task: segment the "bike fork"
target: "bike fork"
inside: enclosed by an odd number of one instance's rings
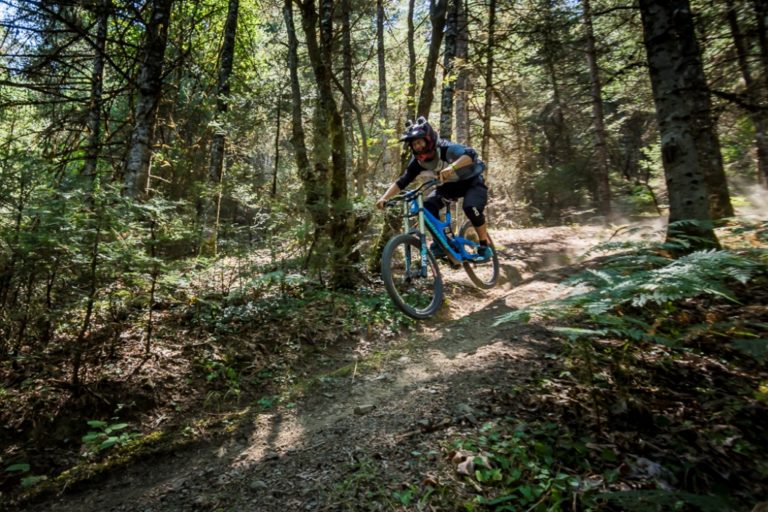
[[[418,208],[419,234],[419,242],[421,254],[421,262],[420,277],[427,277],[427,266],[428,262],[427,247],[426,233],[424,213],[423,196],[419,195],[417,200]]]

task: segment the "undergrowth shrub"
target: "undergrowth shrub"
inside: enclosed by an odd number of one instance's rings
[[[527,321],[535,317],[581,325],[577,327],[566,327],[559,329],[573,339],[581,337],[609,337],[631,341],[646,341],[679,347],[686,338],[687,317],[681,313],[687,300],[707,298],[736,305],[740,304],[739,294],[752,282],[757,286],[768,278],[768,238],[763,238],[764,245],[737,250],[728,249],[695,251],[678,258],[671,257],[670,251],[679,247],[680,242],[653,245],[636,244],[634,250],[612,256],[597,269],[589,269],[562,283],[573,291],[565,298],[541,303],[506,314],[497,319],[496,324],[514,321]],[[764,357],[765,343],[740,342],[733,344],[734,348],[744,350],[759,358]],[[765,224],[757,224],[749,231],[759,242],[765,235]],[[707,330],[705,324],[692,326],[698,335]],[[760,338],[758,329],[753,329],[745,335],[754,339]],[[618,244],[610,243],[597,249],[615,250]],[[735,232],[744,237],[746,228],[739,226]]]

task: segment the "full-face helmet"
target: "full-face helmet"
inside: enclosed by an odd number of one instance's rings
[[[439,138],[437,133],[434,129],[424,117],[420,116],[415,123],[409,119],[405,125],[405,130],[402,136],[399,140],[402,142],[406,142],[410,145],[415,158],[420,161],[426,161],[431,160],[435,157],[437,144]],[[423,139],[426,143],[424,149],[417,151],[413,150],[411,143],[417,139]]]

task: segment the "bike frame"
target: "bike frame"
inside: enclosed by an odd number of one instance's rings
[[[420,270],[422,278],[427,275],[427,254],[428,250],[426,236],[428,230],[433,238],[445,251],[452,263],[456,264],[477,259],[477,254],[468,252],[466,248],[477,248],[479,244],[463,237],[456,236],[453,232],[450,207],[446,208],[445,222],[440,220],[424,208],[424,188],[430,188],[437,183],[433,180],[425,183],[416,189],[406,193],[404,199],[403,214],[404,232],[418,235],[420,244],[422,266]],[[457,247],[453,247],[448,241],[445,234],[445,228],[448,228]],[[409,275],[411,263],[410,251],[406,251],[406,271]],[[413,217],[417,217],[417,227],[411,227],[410,221]]]

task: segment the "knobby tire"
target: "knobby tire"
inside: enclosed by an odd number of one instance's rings
[[[416,236],[409,234],[401,234],[392,238],[385,247],[382,255],[381,266],[382,278],[389,296],[398,308],[407,315],[415,319],[422,320],[432,316],[442,307],[443,297],[443,288],[441,274],[436,260],[431,252],[427,251],[427,263],[428,275],[424,277],[410,277],[405,275],[405,269],[403,265],[405,252],[410,248],[412,273],[421,269],[421,248],[419,240]]]

